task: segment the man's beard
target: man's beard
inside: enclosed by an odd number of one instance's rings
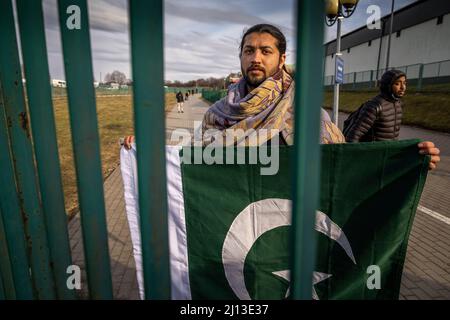
[[[263,74],[259,76],[250,76],[249,73],[251,72],[244,73],[244,78],[248,86],[255,88],[262,84],[267,78],[266,75],[266,71],[261,70],[261,71]]]
[[[247,86],[252,87],[250,88],[255,88],[262,84],[266,79],[272,76],[277,73],[280,70],[278,69],[273,72],[269,76],[266,69],[262,67],[254,66],[250,66],[245,73],[241,65],[241,71],[246,82]],[[261,71],[263,73],[259,76],[251,76],[249,75],[251,71],[252,68],[256,68],[256,69]]]

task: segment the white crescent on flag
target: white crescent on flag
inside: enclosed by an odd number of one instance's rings
[[[291,200],[270,198],[258,201],[250,204],[236,216],[225,238],[222,251],[222,260],[226,277],[233,291],[240,300],[252,300],[245,284],[244,269],[246,258],[250,250],[259,237],[265,233],[279,227],[291,225]],[[345,251],[351,260],[356,263],[350,244],[342,229],[336,224],[323,212],[317,210],[315,229],[337,242]],[[331,275],[314,271],[313,280],[313,285],[330,277]],[[274,271],[274,274],[283,278],[289,281],[289,270]],[[318,299],[317,295],[313,287],[313,298]]]

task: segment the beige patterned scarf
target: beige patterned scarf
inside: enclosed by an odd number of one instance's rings
[[[293,113],[295,84],[290,74],[282,69],[273,76],[268,78],[259,86],[245,96],[246,86],[245,79],[241,79],[239,82],[230,86],[226,97],[213,104],[205,114],[202,125],[203,139],[203,144],[207,145],[211,143],[222,145],[233,145],[248,146],[261,145],[279,134],[282,139],[280,143],[293,145],[293,123],[294,117]],[[329,119],[322,119],[322,130],[321,139],[322,143],[343,143],[345,139],[340,131]],[[239,130],[244,133],[236,139],[235,131]],[[257,134],[265,129],[267,134]],[[228,139],[230,135],[235,135],[234,139]]]

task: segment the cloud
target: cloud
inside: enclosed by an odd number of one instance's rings
[[[97,0],[93,1],[89,1],[89,11],[90,25],[91,29],[111,32],[126,33],[128,32],[128,27],[127,2],[124,0],[116,0],[112,2],[103,0]]]
[[[365,25],[370,15],[367,11],[367,8],[371,5],[376,5],[380,7],[381,11],[381,16],[383,17],[391,12],[391,1],[381,0],[360,0],[357,6],[356,10],[352,16],[343,20],[342,25],[342,29],[341,34],[343,35],[361,27]],[[326,27],[326,32],[324,42],[328,42],[332,40],[336,39],[337,29],[336,24],[332,27]],[[419,0],[396,0],[395,3],[395,10],[396,10]]]
[[[231,23],[236,24],[251,25],[261,23],[270,23],[259,16],[249,14],[242,10],[231,6],[225,9],[215,8],[210,8],[202,6],[187,6],[182,2],[165,1],[165,14],[198,22],[209,24],[214,24],[221,23],[226,24]]]
[[[101,30],[109,32],[120,32],[118,33],[128,32],[127,0],[96,0],[94,1],[88,1],[88,6],[89,22],[91,30]],[[49,29],[59,29],[58,12],[57,0],[44,0],[43,3],[46,26]]]
[[[240,69],[238,55],[238,49],[243,31],[248,27],[257,23],[271,23],[279,26],[288,38],[288,53],[291,58],[295,52],[290,46],[293,41],[292,11],[293,7],[293,0],[264,1],[258,0],[229,0],[225,1],[217,0],[166,0],[164,4],[165,12],[165,33],[164,37],[165,49],[165,70],[167,79],[184,81],[189,80],[193,77],[221,77]],[[116,69],[120,70],[131,78],[128,9],[126,0],[96,0],[88,2],[89,19],[94,73],[103,75]],[[47,44],[51,76],[55,78],[64,78],[57,5],[57,0],[43,0],[46,28]]]
[[[122,70],[129,78],[130,74],[129,41],[128,30],[127,0],[96,0],[94,1],[88,1],[88,7],[93,64],[94,74],[99,75],[101,71],[103,75],[116,69]],[[59,26],[57,0],[44,0],[43,5],[46,30],[46,37],[49,59],[50,72],[52,78],[64,78],[61,38]]]

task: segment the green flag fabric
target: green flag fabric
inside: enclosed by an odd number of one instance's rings
[[[293,147],[279,147],[277,173],[272,175],[261,174],[262,164],[224,164],[196,164],[191,160],[195,152],[202,153],[204,149],[167,147],[167,164],[172,293],[173,299],[284,299],[289,297],[289,237],[291,218],[292,165]],[[312,281],[314,299],[398,299],[400,284],[409,235],[426,177],[429,158],[418,154],[417,140],[408,141],[321,145],[321,186],[315,226],[317,244],[316,265]],[[244,153],[247,160],[250,156],[252,148],[245,148]],[[225,158],[230,149],[225,149],[218,156]],[[235,159],[240,149],[233,149]]]

